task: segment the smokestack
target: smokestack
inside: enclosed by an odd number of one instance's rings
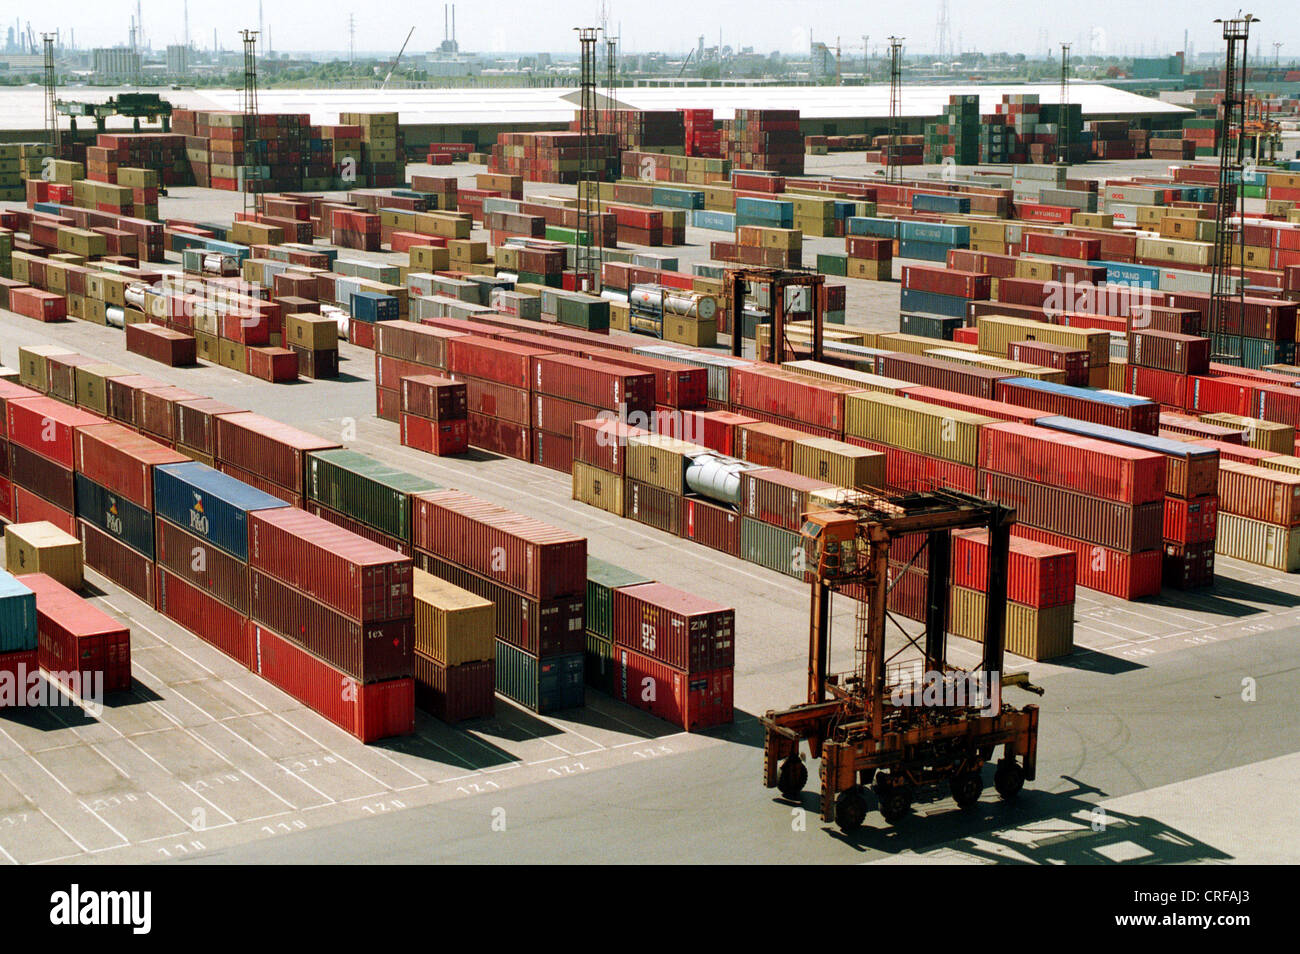
[[[450,37],[449,30],[449,21],[448,4],[444,4],[444,41],[448,41]]]
[[[456,40],[455,19],[455,6],[453,2],[451,6],[452,41],[454,45]]]

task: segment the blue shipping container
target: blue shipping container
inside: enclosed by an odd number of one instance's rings
[[[946,262],[947,253],[952,246],[940,243],[910,240],[901,240],[899,244],[899,258],[928,261]]]
[[[900,225],[899,240],[946,244],[950,246],[969,247],[969,227],[927,222],[902,221]]]
[[[846,227],[848,234],[899,239],[900,221],[896,219],[873,217],[857,216],[846,219]]]
[[[250,486],[241,481],[198,462],[185,462],[154,467],[155,512],[166,520],[210,542],[215,546],[244,562],[248,559],[247,513],[253,511],[290,506],[286,502]]]
[[[736,202],[736,225],[753,225],[784,228],[793,228],[794,207],[792,202],[777,200],[748,197],[737,197]]]
[[[1142,397],[1086,387],[1080,387],[1022,377],[1006,379],[1003,383],[1040,391],[1075,397],[1121,407],[1130,407],[1151,404],[1152,402]]]
[[[9,573],[0,571],[0,652],[5,653],[34,650],[37,646],[37,618],[35,594]]]
[[[704,192],[700,190],[677,189],[660,187],[652,187],[651,200],[652,205],[684,209],[704,209]]]
[[[736,224],[736,217],[735,213],[707,210],[693,210],[691,223],[694,227],[722,231],[734,231]]]
[[[399,303],[395,297],[376,292],[363,291],[352,293],[350,311],[353,319],[368,323],[399,320]]]
[[[1156,267],[1142,265],[1104,261],[1091,261],[1088,265],[1105,267],[1107,271],[1106,282],[1111,283],[1144,286],[1154,290],[1158,289],[1160,269]]]
[[[87,478],[82,473],[75,473],[75,496],[77,516],[92,524],[137,552],[153,560],[155,555],[153,518],[150,512],[113,491]]]
[[[968,300],[962,297],[910,289],[900,289],[900,312],[917,313],[963,319],[966,317]]]
[[[1190,443],[1075,419],[1064,416],[1052,416],[1035,419],[1035,425],[1088,437],[1095,438],[1181,458],[1199,457],[1217,454],[1216,450]]]
[[[966,196],[961,196],[949,194],[933,194],[917,193],[912,196],[912,209],[916,211],[966,214],[970,212],[970,198]]]

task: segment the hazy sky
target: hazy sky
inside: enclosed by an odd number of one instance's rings
[[[725,45],[756,47],[760,51],[807,52],[809,33],[832,46],[839,35],[844,57],[861,56],[862,33],[870,34],[873,50],[891,33],[903,35],[909,52],[926,53],[935,50],[940,2],[863,3],[858,0],[654,0],[632,3],[609,0],[611,29],[621,28],[624,51],[685,50],[703,33],[706,45],[716,44],[720,27]],[[1226,3],[1195,0],[1152,4],[1126,0],[948,0],[952,44],[967,49],[1037,52],[1070,41],[1076,50],[1123,55],[1158,55],[1182,49],[1185,28],[1194,51],[1220,50],[1223,40],[1213,18],[1237,12]],[[412,24],[417,27],[408,50],[425,53],[443,40],[443,4],[388,0],[262,0],[263,20],[275,50],[347,50],[349,12],[356,16],[357,51],[396,51]],[[576,51],[572,27],[596,22],[600,0],[471,1],[457,4],[457,37],[464,51]],[[74,29],[78,47],[126,43],[135,3],[130,0],[44,0],[34,4],[7,5],[1,16],[22,11],[23,28],[29,18],[34,32]],[[238,28],[257,25],[258,0],[189,2],[190,36],[196,46],[211,48],[214,26],[224,49],[238,48]],[[1300,58],[1300,19],[1293,4],[1271,0],[1245,8],[1263,20],[1252,32],[1250,56],[1272,63],[1274,41],[1282,42],[1281,59]],[[141,0],[145,34],[155,48],[182,41],[183,32],[182,0]],[[0,34],[15,21],[12,16],[0,25]]]

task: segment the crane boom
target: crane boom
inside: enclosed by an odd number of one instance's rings
[[[413,25],[410,30],[400,49],[398,54],[389,70],[381,87],[381,91],[385,88],[388,81],[397,67],[408,43],[416,27]]]

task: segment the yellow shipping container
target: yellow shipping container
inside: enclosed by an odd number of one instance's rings
[[[495,659],[496,608],[493,603],[422,570],[414,569],[413,574],[414,620],[414,649],[446,666]]]
[[[1084,329],[1058,325],[1012,316],[990,315],[977,318],[978,351],[997,356],[1005,356],[1009,344],[1020,341],[1037,340],[1089,351],[1090,369],[1104,369],[1109,364],[1110,336],[1109,331]]]
[[[937,339],[928,337],[908,334],[899,332],[878,335],[875,347],[918,356],[924,355],[926,351],[936,347]],[[983,349],[976,346],[958,342],[944,342],[944,346],[954,350],[975,352]],[[1004,348],[1002,354],[1006,353]]]
[[[450,259],[450,254],[448,249],[444,247],[426,246],[412,246],[409,250],[409,263],[412,271],[426,271],[445,270],[449,267]]]
[[[915,386],[908,382],[884,376],[811,360],[786,361],[781,365],[785,369],[818,379],[843,383],[866,390],[884,393],[896,393],[900,389]]]
[[[1116,391],[1124,392],[1126,385],[1126,372],[1128,361],[1113,358],[1107,369],[1107,379],[1103,385],[1093,385],[1091,371],[1090,372],[1090,386],[1097,386]]]
[[[47,521],[39,521],[30,523],[10,524],[4,532],[6,570],[12,574],[44,573],[72,590],[80,590],[83,584],[83,547],[79,539]]]
[[[1114,215],[1109,213],[1093,213],[1080,211],[1073,214],[1072,221],[1075,226],[1089,228],[1112,229],[1114,225]]]
[[[829,438],[811,438],[794,443],[792,471],[807,477],[826,481],[839,487],[848,489],[881,488],[885,487],[885,454]]]
[[[681,495],[685,492],[685,479],[686,459],[697,455],[711,453],[707,448],[671,437],[656,434],[630,436],[627,441],[626,458],[626,477]]]
[[[311,350],[336,350],[338,341],[337,334],[337,323],[333,318],[310,313],[293,313],[285,316],[284,323],[286,345],[294,345]]]
[[[1244,441],[1247,446],[1289,455],[1295,452],[1295,428],[1289,425],[1226,413],[1212,413],[1199,416],[1199,420],[1230,427],[1238,427],[1244,432]]]
[[[468,216],[459,213],[423,212],[415,215],[415,231],[421,234],[431,235],[451,239],[469,239],[472,228],[472,222]]]
[[[1216,553],[1286,572],[1300,571],[1300,527],[1290,528],[1220,511],[1217,516],[1215,547]]]
[[[1006,605],[1006,620],[1004,630],[1004,647],[1008,652],[1034,660],[1046,660],[1070,654],[1073,650],[1074,604],[1047,608],[1036,608],[1008,601]],[[950,631],[954,634],[983,643],[986,605],[985,593],[955,585],[951,592],[950,615]]]
[[[131,374],[130,370],[106,363],[75,367],[76,405],[95,411],[102,415],[107,415],[107,398],[106,381],[110,378]]]
[[[573,463],[572,482],[572,495],[574,500],[619,516],[625,516],[624,481],[622,476],[604,471],[579,461]]]
[[[1064,384],[1067,376],[1063,370],[1052,369],[1000,357],[944,347],[929,350],[923,353],[928,356],[972,366],[982,367],[1012,373],[1018,376]]]
[[[1261,459],[1256,462],[1258,466],[1269,468],[1300,475],[1300,458],[1289,454],[1282,454]]]
[[[865,280],[878,281],[889,281],[892,277],[892,259],[876,260],[849,258],[847,266],[847,277]]]
[[[247,354],[245,346],[241,343],[220,338],[217,341],[217,361],[221,366],[243,373],[247,373]]]
[[[846,435],[859,438],[969,466],[978,466],[978,430],[986,424],[995,423],[996,419],[960,410],[928,404],[898,396],[871,392],[859,392],[845,397]]]
[[[668,342],[684,344],[696,347],[711,347],[716,345],[716,320],[703,320],[674,315],[664,315],[662,321],[663,339]]]

